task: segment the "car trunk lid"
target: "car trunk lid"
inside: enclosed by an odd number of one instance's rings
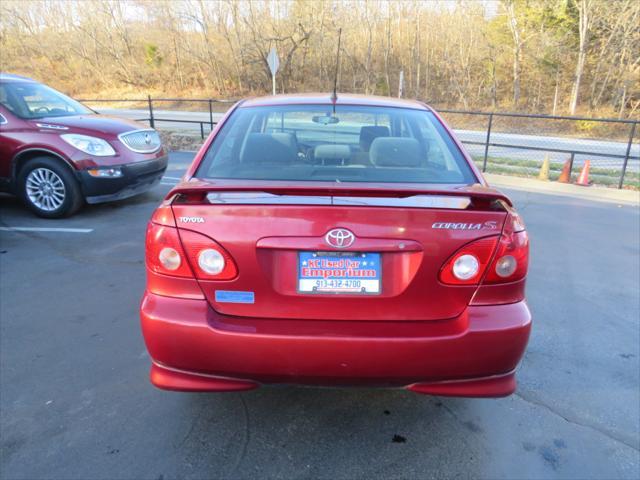
[[[212,308],[222,314],[263,318],[377,321],[382,320],[437,320],[455,317],[466,308],[478,286],[447,286],[438,280],[439,271],[448,258],[462,246],[477,239],[500,234],[506,213],[496,202],[509,200],[496,190],[477,186],[405,186],[401,189],[387,185],[356,186],[343,184],[291,186],[268,182],[195,182],[183,183],[172,191],[174,216],[179,229],[190,230],[206,235],[222,246],[236,262],[238,270],[236,278],[226,281],[198,280]],[[366,258],[378,263],[379,290],[374,292],[326,293],[301,292],[299,279],[303,262],[315,255],[334,255],[333,261],[348,258]],[[337,228],[354,234],[354,242],[342,249],[328,243],[327,234]]]

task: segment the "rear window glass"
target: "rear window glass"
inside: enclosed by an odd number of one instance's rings
[[[229,118],[210,147],[196,174],[198,178],[306,181],[403,183],[477,183],[476,179],[465,159],[440,122],[429,111],[398,108],[346,106],[294,105],[288,106],[238,108]]]

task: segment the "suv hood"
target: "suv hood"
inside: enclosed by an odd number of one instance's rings
[[[77,133],[90,135],[95,134],[115,136],[125,132],[141,129],[148,129],[149,127],[131,120],[99,114],[89,114],[87,115],[59,116],[38,118],[28,121],[35,127],[39,126],[45,129],[49,126],[54,130],[56,126],[61,127],[67,127],[69,133]]]

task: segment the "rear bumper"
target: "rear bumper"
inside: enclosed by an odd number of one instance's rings
[[[169,158],[165,155],[159,158],[142,162],[119,165],[123,175],[117,178],[99,178],[93,177],[85,170],[80,170],[78,174],[80,183],[87,202],[91,204],[123,199],[146,192],[159,183],[166,170]]]
[[[253,389],[263,383],[285,383],[336,386],[370,386],[403,387],[419,393],[456,396],[497,397],[511,394],[515,389],[515,370],[525,350],[531,327],[531,316],[525,302],[498,306],[470,306],[459,318],[438,322],[287,321],[224,317],[213,311],[205,300],[163,297],[146,292],[142,302],[141,317],[144,338],[153,361],[151,380],[158,388],[187,391],[228,391]]]

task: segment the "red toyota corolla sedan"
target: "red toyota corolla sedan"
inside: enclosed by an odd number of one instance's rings
[[[189,391],[244,391],[266,384],[402,387],[423,394],[482,397],[506,396],[515,390],[515,371],[528,343],[532,319],[524,298],[528,260],[528,238],[523,223],[506,196],[488,185],[439,115],[423,103],[378,97],[310,95],[270,97],[243,101],[233,107],[204,144],[181,183],[170,192],[149,223],[146,242],[147,287],[141,305],[142,330],[152,359],[151,382],[162,389]]]

